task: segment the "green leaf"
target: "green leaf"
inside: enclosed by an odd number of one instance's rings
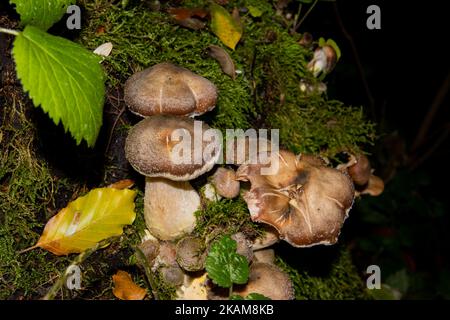
[[[90,147],[94,146],[101,126],[104,100],[104,75],[100,64],[101,58],[77,44],[66,39],[50,35],[33,26],[28,26],[16,37],[12,51],[16,64],[17,74],[22,83],[24,90],[28,92],[35,106],[40,106],[50,117],[57,124],[62,121],[64,128],[70,132],[79,145],[83,138]]]
[[[249,273],[249,268],[248,263],[245,257],[236,253],[237,243],[228,236],[224,236],[213,244],[206,260],[206,271],[215,284],[226,288],[231,287],[233,283],[240,284],[244,284],[248,281]]]
[[[213,32],[225,45],[234,50],[236,45],[239,41],[242,35],[243,31],[241,25],[233,19],[226,9],[216,4],[212,3],[210,8],[211,22],[211,28]]]
[[[10,3],[16,5],[16,11],[20,14],[22,25],[33,25],[40,28],[45,31],[52,26],[55,22],[59,21],[66,12],[68,6],[75,3],[75,0],[10,0]]]
[[[229,300],[271,300],[271,299],[261,294],[257,293],[249,293],[245,298],[239,295],[234,295],[230,296]]]
[[[263,12],[262,10],[257,7],[249,5],[247,8],[248,9],[251,16],[256,18],[262,16]]]
[[[246,300],[271,300],[271,299],[261,294],[257,293],[250,293],[250,295],[249,293],[245,299]]]
[[[327,44],[332,47],[335,51],[336,52],[337,60],[339,60],[341,56],[341,51],[339,47],[335,41],[331,39],[328,39],[326,43]]]

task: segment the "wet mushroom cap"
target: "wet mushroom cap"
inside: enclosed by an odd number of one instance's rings
[[[342,226],[353,203],[354,195],[353,183],[348,175],[336,169],[326,167],[320,158],[307,155],[295,156],[292,152],[282,151],[271,154],[271,161],[277,160],[279,164],[278,170],[270,175],[261,175],[262,164],[246,164],[240,167],[237,173],[239,179],[251,182],[251,190],[244,195],[253,221],[266,223],[275,227],[280,234],[280,238],[297,247],[307,247],[320,244],[330,245],[336,243]]]
[[[135,170],[143,175],[150,177],[161,177],[176,181],[185,181],[194,179],[212,169],[220,155],[220,142],[217,138],[210,141],[203,141],[203,132],[209,129],[208,125],[200,121],[196,121],[189,118],[183,118],[171,116],[154,116],[142,120],[131,129],[126,140],[125,147],[125,155],[131,165]],[[185,147],[191,149],[190,154],[185,160],[181,158],[180,151]],[[200,139],[201,150],[195,148],[197,139]],[[195,130],[195,122],[199,126],[201,125],[202,130]],[[184,141],[184,136],[189,137],[188,141]],[[212,152],[205,152],[208,148]]]
[[[131,111],[136,114],[145,117],[160,114],[164,114],[182,116],[191,116],[200,115],[214,108],[217,100],[217,89],[214,84],[205,78],[198,75],[187,69],[168,63],[160,63],[135,74],[128,79],[125,85],[125,90],[124,98]]]

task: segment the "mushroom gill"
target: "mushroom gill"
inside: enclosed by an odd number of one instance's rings
[[[251,189],[244,195],[253,221],[266,223],[276,228],[281,238],[296,247],[308,247],[321,244],[329,245],[336,243],[342,226],[352,205],[354,197],[353,183],[348,175],[336,169],[327,167],[321,159],[317,157],[303,154],[297,156],[289,151],[272,152],[269,156],[271,161],[278,161],[279,165],[275,174],[261,175],[261,168],[268,166],[252,162],[244,164],[237,171],[238,180],[250,181]]]

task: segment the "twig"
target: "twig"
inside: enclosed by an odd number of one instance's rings
[[[413,171],[429,158],[440,146],[448,137],[450,133],[450,124],[448,124],[440,136],[435,142],[429,149],[429,150],[424,153],[421,157],[414,161],[413,161],[409,167],[410,170]]]
[[[315,6],[318,2],[318,0],[314,0],[316,1],[310,6],[308,10],[302,18],[298,23],[298,24],[294,26],[296,28],[293,30],[297,30],[304,21],[309,14],[311,13]]]
[[[375,103],[374,99],[367,81],[365,73],[355,44],[351,35],[347,30],[343,22],[338,9],[337,2],[333,2],[333,5],[338,25],[339,25],[344,36],[349,42],[353,53],[356,64],[368,99],[373,120],[376,120]]]
[[[109,244],[119,238],[116,236],[109,238],[99,242],[93,247],[84,251],[76,257],[66,269],[63,274],[54,284],[43,298],[43,300],[53,300],[59,291],[63,286],[66,282],[67,278],[70,274],[68,273],[73,267],[78,265],[85,261],[89,256],[97,250]]]
[[[112,139],[113,133],[114,135],[115,128],[118,122],[122,115],[125,111],[126,110],[126,106],[124,105],[117,116],[115,120],[111,129],[110,135],[109,136],[107,145],[105,150],[105,154],[107,154],[109,150],[109,149]]]
[[[447,94],[450,87],[450,71],[446,77],[439,89],[421,125],[417,135],[413,143],[411,148],[411,152],[414,153],[422,144],[425,140],[427,134],[434,118],[442,104]]]
[[[4,33],[16,36],[17,36],[21,33],[18,31],[14,30],[0,27],[0,33]]]
[[[296,15],[295,16],[294,20],[293,25],[290,32],[292,33],[290,34],[294,34],[297,30],[298,28],[298,24],[297,22],[299,17],[301,13],[302,7],[302,3],[299,3],[299,7]]]
[[[148,281],[154,298],[155,300],[159,300],[159,296],[158,294],[156,282],[154,278],[153,273],[147,259],[145,255],[140,248],[136,247],[135,246],[135,250],[138,261],[142,266],[143,267]]]

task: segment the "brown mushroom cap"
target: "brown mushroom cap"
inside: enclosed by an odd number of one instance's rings
[[[280,237],[296,247],[306,247],[321,244],[334,244],[337,240],[342,226],[352,205],[354,197],[353,183],[348,175],[336,169],[326,167],[320,158],[307,155],[296,156],[292,153],[287,151],[281,151],[270,155],[272,162],[278,157],[279,165],[278,171],[272,175],[261,175],[262,164],[244,164],[237,170],[238,179],[251,182],[251,189],[243,196],[249,207],[252,220],[269,224],[275,227],[280,232]]]
[[[124,94],[124,98],[131,111],[136,114],[145,117],[160,114],[164,114],[182,116],[191,116],[200,115],[214,108],[217,100],[217,90],[214,84],[205,78],[198,75],[187,69],[168,63],[160,63],[135,74],[128,79],[125,85]]]
[[[249,263],[250,262],[251,262],[253,258],[252,242],[241,232],[239,232],[234,234],[230,237],[237,243],[236,253],[241,255],[245,257]]]
[[[177,243],[177,252],[176,257],[177,261],[181,268],[187,271],[198,271],[203,270],[206,258],[206,250],[205,246],[203,242],[200,238],[192,237],[185,237]]]
[[[205,152],[206,148],[213,150],[209,147],[214,146],[214,150],[220,150],[220,141],[203,141],[203,137],[197,137],[197,133],[194,133],[195,121],[189,118],[183,118],[171,116],[152,116],[141,121],[131,129],[126,140],[125,149],[125,153],[128,160],[134,169],[143,175],[150,177],[161,177],[176,181],[185,181],[193,179],[212,169],[221,154],[217,151]],[[182,130],[190,135],[191,139],[190,143],[191,149],[191,161],[187,163],[177,163],[174,158],[175,154],[174,148],[180,143],[185,143],[179,138],[172,139],[172,135],[175,130]],[[201,139],[202,143],[202,150],[195,150],[195,139]],[[209,129],[208,125],[200,121],[202,128],[200,134]],[[200,161],[196,164],[194,160],[200,155],[195,152],[202,152]]]
[[[220,166],[216,171],[212,177],[212,182],[216,190],[219,195],[230,199],[235,197],[239,195],[240,187],[240,182],[236,180],[236,172],[232,169],[227,169]]]
[[[352,157],[354,157],[354,161],[353,162],[347,169],[350,176],[356,185],[361,186],[363,186],[367,184],[371,175],[371,167],[370,163],[368,159],[365,155],[359,155],[355,156]]]
[[[237,287],[234,292],[244,297],[251,293],[259,293],[273,300],[288,300],[295,299],[293,285],[288,275],[272,264],[256,262],[251,265],[248,283],[242,288]]]

